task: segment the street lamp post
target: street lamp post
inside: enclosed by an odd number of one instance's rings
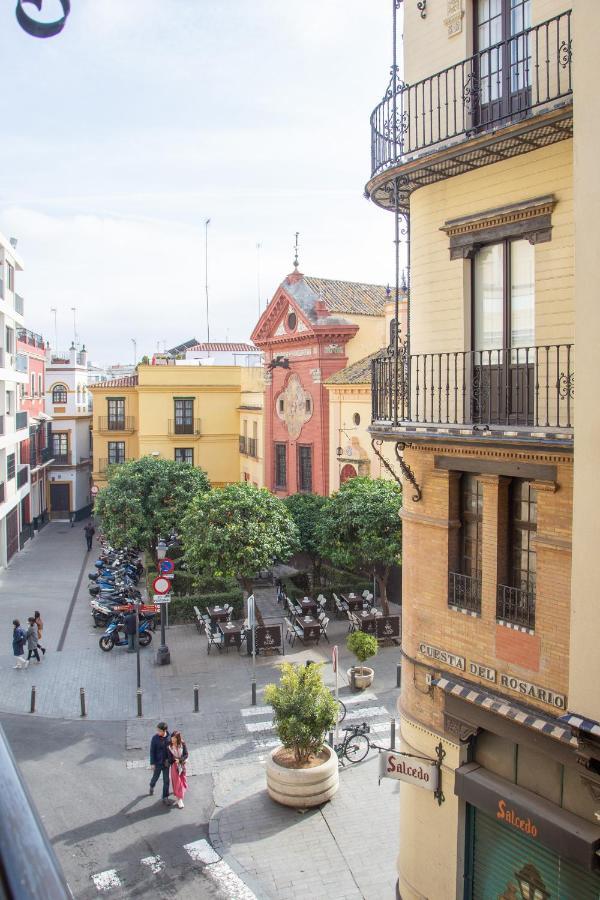
[[[158,649],[156,657],[156,661],[158,665],[165,665],[170,664],[170,651],[166,644],[165,623],[165,602],[161,602],[161,643]],[[165,559],[168,548],[164,540],[160,539],[156,548],[157,559],[160,561]]]

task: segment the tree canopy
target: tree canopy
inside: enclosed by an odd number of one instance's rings
[[[402,504],[402,492],[400,486],[392,481],[380,478],[357,477],[348,480],[327,501],[323,507],[318,523],[318,542],[323,556],[327,557],[336,565],[370,574],[375,573],[381,594],[382,604],[387,611],[387,583],[391,566],[400,562],[402,545],[401,540],[401,522],[399,515]]]
[[[311,559],[313,567],[313,574],[317,577],[321,562],[321,552],[317,536],[317,529],[322,509],[327,500],[324,496],[311,493],[298,493],[287,497],[284,501],[292,516],[299,532],[300,551],[307,554]]]
[[[269,568],[275,560],[286,560],[299,549],[298,530],[285,504],[264,488],[258,488],[248,483],[235,483],[194,497],[181,522],[180,531],[185,549],[185,559],[191,574],[197,576],[236,577],[248,593],[252,591],[254,579],[261,570]]]
[[[211,486],[205,471],[189,465],[169,460],[147,456],[108,468],[108,485],[100,491],[95,501],[95,514],[102,519],[102,530],[113,546],[137,546],[153,553],[158,538],[178,529],[182,515],[193,498],[206,493]]]

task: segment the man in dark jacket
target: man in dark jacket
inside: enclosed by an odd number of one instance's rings
[[[125,631],[128,641],[128,652],[135,652],[136,648],[136,615],[134,611],[131,611],[124,616],[124,621]]]
[[[157,733],[152,736],[150,748],[150,763],[153,768],[153,772],[150,783],[149,790],[149,794],[153,795],[155,786],[161,775],[163,779],[162,792],[162,802],[166,805],[170,805],[169,796],[169,761],[168,750],[169,738],[168,727],[165,722],[159,722],[157,726]]]
[[[92,540],[95,533],[95,529],[91,522],[88,522],[85,527],[84,530],[87,545],[87,549],[89,552],[92,548]]]

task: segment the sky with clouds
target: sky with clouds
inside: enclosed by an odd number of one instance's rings
[[[247,340],[258,316],[259,286],[262,309],[292,265],[294,233],[300,231],[300,267],[306,274],[385,284],[393,279],[393,219],[362,197],[369,174],[369,114],[386,89],[391,55],[391,1],[379,0],[72,0],[70,17],[62,35],[43,41],[25,35],[14,20],[14,3],[3,3],[0,13],[0,49],[4,80],[0,111],[0,232],[16,238],[27,269],[19,275],[18,292],[25,296],[27,325],[54,343],[53,306],[58,310],[58,345],[67,347],[73,336],[73,306],[77,310],[77,330],[94,360],[104,363],[133,362],[133,337],[139,356],[192,337],[206,339],[204,221],[208,217],[208,269],[211,340]],[[44,0],[44,17],[59,17],[58,0]]]

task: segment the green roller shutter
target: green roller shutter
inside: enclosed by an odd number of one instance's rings
[[[472,890],[470,900],[548,900],[600,900],[600,875],[593,874],[559,856],[533,839],[497,822],[489,816],[470,806],[472,851]],[[517,873],[539,885],[536,892],[522,893]]]

